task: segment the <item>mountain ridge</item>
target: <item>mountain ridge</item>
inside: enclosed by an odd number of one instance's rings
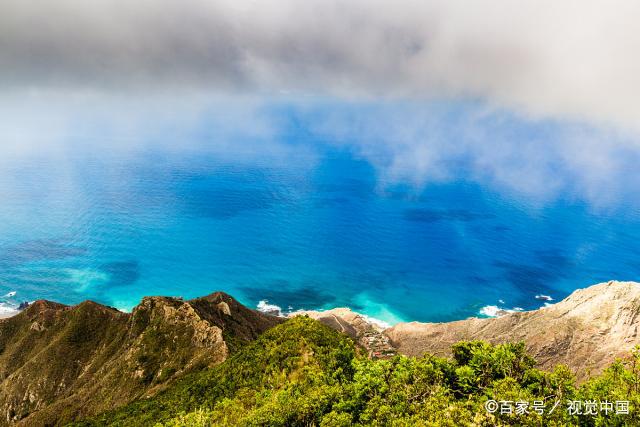
[[[80,417],[85,417],[144,396],[154,394],[177,378],[201,367],[213,366],[225,360],[233,349],[253,339],[282,320],[246,308],[225,293],[217,292],[208,296],[186,301],[170,297],[146,297],[129,314],[89,300],[72,307],[39,299],[17,315],[0,321],[0,424],[41,425],[64,422]]]
[[[444,324],[415,322],[396,325],[384,331],[399,352],[408,355],[419,355],[428,352],[433,354],[446,356],[451,345],[461,340],[485,340],[492,343],[524,341],[530,354],[536,359],[541,367],[548,368],[558,364],[567,364],[582,378],[590,372],[599,372],[615,359],[626,356],[634,346],[640,344],[638,329],[640,325],[640,284],[635,282],[608,281],[575,291],[566,298],[557,303],[531,311],[510,313],[500,317],[488,319],[473,318]]]
[[[377,329],[380,335],[387,338],[391,347],[400,354],[419,357],[426,353],[447,357],[451,355],[452,345],[461,341],[482,340],[495,344],[524,341],[530,354],[537,360],[540,367],[548,369],[558,364],[564,364],[570,367],[581,380],[591,373],[598,373],[617,358],[626,358],[635,345],[640,345],[640,283],[635,282],[609,281],[576,290],[563,300],[535,310],[508,313],[495,318],[481,318],[475,317],[449,322],[432,323],[420,322],[402,322],[387,328],[381,328],[361,315],[346,308],[340,308],[323,311],[309,311],[303,313],[339,330],[347,330],[361,343],[368,329]]]
[[[145,297],[129,314],[89,300],[71,307],[40,299],[15,316],[0,320],[0,425],[63,425],[68,422],[93,416],[147,397],[155,396],[186,375],[217,366],[261,336],[269,329],[288,320],[249,309],[224,292],[216,292],[206,296],[189,300],[162,296]],[[524,342],[527,350],[538,362],[540,368],[549,369],[561,364],[567,365],[579,379],[598,373],[620,357],[628,357],[631,349],[640,344],[640,283],[610,281],[576,291],[562,301],[537,310],[511,313],[492,319],[471,318],[447,323],[400,323],[385,329],[364,316],[344,308],[322,311],[307,311],[294,314],[312,318],[350,337],[364,348],[371,359],[386,359],[398,354],[418,357],[427,354],[448,357],[455,343],[485,341],[492,344]]]

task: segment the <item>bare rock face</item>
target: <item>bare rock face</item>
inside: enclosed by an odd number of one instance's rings
[[[406,355],[419,356],[425,353],[447,356],[453,343],[463,340],[483,340],[495,343],[525,341],[529,351],[544,369],[560,363],[568,365],[580,377],[600,371],[618,357],[627,357],[631,349],[640,342],[638,331],[640,323],[640,283],[611,281],[575,291],[569,297],[555,304],[532,311],[511,313],[498,318],[486,319],[473,318],[448,323],[400,323],[384,331],[398,352]]]
[[[185,301],[179,298],[147,297],[129,314],[89,301],[71,307],[46,301],[37,301],[15,316],[0,321],[0,425],[14,424],[27,426],[63,424],[68,421],[117,407],[139,397],[152,395],[177,378],[195,369],[220,363],[226,359],[234,345],[254,339],[265,330],[283,320],[247,309],[228,295],[218,292],[206,297]]]
[[[365,317],[346,308],[340,308],[324,311],[311,311],[297,312],[292,315],[306,315],[350,336],[366,348],[372,357],[385,357],[396,352],[410,356],[420,356],[426,353],[449,357],[452,345],[460,341],[471,340],[484,340],[495,344],[499,343],[524,341],[541,368],[549,369],[558,364],[566,364],[581,378],[599,372],[616,359],[628,357],[634,346],[640,344],[638,329],[640,325],[640,283],[611,281],[576,291],[560,302],[534,311],[506,313],[499,318],[470,318],[465,320],[442,323],[421,323],[417,322],[401,323],[383,330]]]
[[[68,421],[89,416],[156,393],[181,376],[202,367],[222,363],[241,343],[253,340],[268,328],[285,320],[248,309],[226,294],[220,292],[204,297],[186,301],[179,298],[147,297],[130,314],[88,301],[73,307],[46,301],[36,301],[17,315],[0,321],[0,425],[63,425]],[[294,315],[307,315],[352,337],[369,351],[370,357],[389,357],[395,352],[418,357],[426,352],[447,357],[453,344],[462,340],[484,340],[494,343],[524,341],[543,369],[560,363],[567,364],[581,377],[600,371],[618,357],[625,357],[634,346],[640,344],[638,329],[640,322],[640,284],[631,282],[608,282],[577,291],[559,303],[533,311],[511,313],[495,319],[472,318],[448,323],[401,323],[384,330],[364,316],[343,308],[319,312],[301,312]]]

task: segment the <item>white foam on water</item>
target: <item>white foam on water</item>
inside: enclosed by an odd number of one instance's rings
[[[19,311],[16,306],[2,302],[0,302],[0,318],[4,318],[13,316],[14,315],[19,313]]]
[[[391,324],[385,321],[366,315],[361,314],[362,317],[368,322],[382,329],[386,329],[391,327]]]
[[[489,306],[482,307],[479,311],[480,314],[485,316],[492,317],[496,317],[498,316],[498,312],[501,310],[498,306],[494,305],[487,305]]]
[[[0,301],[0,318],[10,317],[18,313],[19,313],[18,304],[13,301],[12,302],[12,298],[16,296],[17,291],[11,291],[2,296],[8,301]]]
[[[515,307],[511,309],[500,307],[496,305],[488,305],[483,307],[479,310],[479,314],[488,317],[498,317],[502,316],[506,314],[517,312],[524,311],[524,309],[520,307]]]
[[[260,300],[257,306],[257,310],[264,313],[271,314],[275,314],[278,316],[282,317],[283,313],[281,307],[277,306],[278,305],[271,304],[266,300]]]

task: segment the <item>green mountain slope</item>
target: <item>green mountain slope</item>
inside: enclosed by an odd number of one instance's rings
[[[141,397],[155,394],[168,384],[190,372],[221,363],[231,351],[281,321],[245,308],[228,295],[217,293],[207,297],[186,301],[177,298],[147,297],[129,314],[91,302],[72,307],[39,300],[16,316],[0,321],[0,424],[20,424],[28,426],[56,425],[111,409]]]
[[[130,314],[90,302],[71,307],[40,300],[18,315],[0,322],[0,425],[43,426],[63,425],[90,426],[486,426],[504,425],[553,426],[575,425],[586,426],[640,426],[640,353],[635,350],[594,377],[559,364],[544,372],[527,352],[524,343],[491,344],[478,340],[454,343],[447,358],[426,354],[419,357],[401,355],[383,359],[368,359],[369,351],[354,343],[352,338],[304,315],[285,320],[248,310],[226,294],[219,293],[186,302],[178,298],[148,297]],[[511,411],[486,411],[485,403],[492,400]],[[569,402],[580,402],[581,409],[574,413],[568,411]],[[515,410],[523,404],[527,406],[522,414]],[[542,326],[553,330],[553,323]]]
[[[551,372],[539,371],[522,343],[494,345],[479,341],[458,343],[452,349],[453,358],[447,359],[427,355],[420,358],[397,356],[387,360],[370,360],[345,336],[309,318],[296,317],[269,330],[221,364],[186,377],[152,398],[141,400],[74,425],[79,426],[347,426],[355,425],[396,426],[591,425],[640,425],[638,413],[640,374],[636,366],[639,357],[635,353],[627,366],[617,361],[601,375],[578,386],[569,368],[558,366]],[[599,407],[596,415],[572,415],[567,410],[568,402],[573,400],[602,402],[629,401],[629,414],[603,413]],[[488,399],[512,402],[522,401],[530,404],[527,414],[488,413],[484,406]],[[537,413],[532,407],[536,401],[544,401],[544,414]]]

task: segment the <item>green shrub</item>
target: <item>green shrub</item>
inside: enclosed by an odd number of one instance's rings
[[[428,355],[418,358],[398,356],[388,360],[371,360],[361,354],[350,339],[308,318],[296,317],[267,331],[256,341],[245,346],[221,365],[187,377],[153,398],[142,400],[76,425],[165,426],[320,426],[324,427],[359,426],[490,426],[499,425],[545,426],[578,425],[583,426],[640,425],[640,418],[636,412],[640,404],[640,352],[634,351],[630,361],[613,363],[605,372],[580,385],[567,367],[558,365],[551,373],[536,369],[534,359],[527,354],[523,343],[492,345],[482,341],[462,342],[453,346],[451,360]],[[599,412],[595,415],[571,414],[567,411],[568,401],[629,401],[629,415]],[[488,412],[484,404],[490,399],[497,401],[528,402],[530,407],[527,414]],[[536,413],[530,406],[542,400],[546,406],[545,414]],[[557,400],[559,406],[549,412]]]

